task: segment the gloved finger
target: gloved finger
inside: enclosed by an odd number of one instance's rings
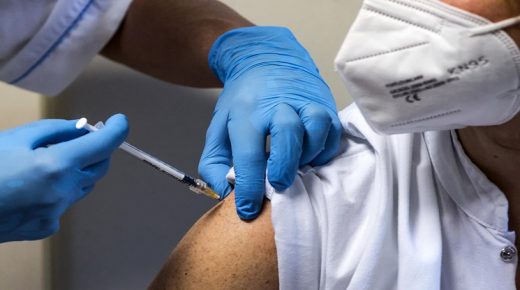
[[[95,187],[95,184],[91,184],[91,185],[86,186],[82,188],[82,193],[83,191],[84,196],[89,193],[92,192]]]
[[[228,114],[223,112],[215,112],[214,116],[207,131],[205,145],[198,168],[200,176],[208,183],[208,185],[220,195],[222,199],[228,195],[232,189],[230,185],[226,180],[226,176],[232,164],[232,159],[231,146],[227,126]]]
[[[48,145],[55,144],[71,140],[80,137],[88,132],[85,130],[78,130],[75,126],[76,121],[55,119],[46,119],[27,124],[10,130],[3,133],[9,134],[11,139],[18,144],[23,144],[32,149],[34,149]]]
[[[291,106],[281,103],[276,106],[270,123],[271,145],[270,155],[268,160],[267,167],[268,180],[273,187],[278,191],[283,191],[289,187],[293,182],[298,170],[300,158],[302,153],[302,149],[304,134],[304,126],[299,116]]]
[[[76,185],[80,182],[71,180],[71,183],[75,183],[75,189],[71,189],[66,192],[60,194],[48,195],[50,196],[46,201],[34,206],[29,210],[25,211],[31,214],[26,216],[24,219],[24,225],[28,221],[35,220],[39,220],[53,218],[57,219],[74,203],[70,200],[76,200],[82,186]]]
[[[310,166],[320,166],[324,165],[329,162],[332,158],[336,156],[340,146],[341,137],[343,129],[340,121],[336,114],[335,114],[331,116],[332,118],[332,124],[329,130],[327,139],[324,150],[313,160],[311,161]]]
[[[65,205],[60,207],[56,212],[57,215],[61,215],[70,207],[85,197],[91,192],[92,192],[95,187],[96,183],[92,183],[87,185],[80,187],[82,188],[75,193]]]
[[[261,211],[265,189],[265,181],[266,159],[265,144],[266,132],[254,126],[248,118],[249,117],[244,115],[239,118],[234,120],[232,118],[228,124],[229,133],[233,155],[233,160],[236,178],[235,181],[235,200],[237,212],[240,218],[246,220],[250,220],[256,218]]]
[[[24,214],[21,212],[16,212],[11,214],[7,214],[6,216],[0,217],[0,233],[5,233],[10,232],[19,227],[23,222]]]
[[[37,240],[45,238],[50,236],[54,234],[58,231],[60,227],[60,223],[59,218],[53,217],[48,217],[46,218],[42,218],[32,219],[23,224],[20,228],[17,229],[17,234],[24,240]]]
[[[72,201],[71,205],[72,204],[74,204],[85,197],[95,189],[96,183],[92,183],[94,184],[91,184],[82,188],[80,196],[79,194],[76,199]]]
[[[314,103],[310,103],[302,108],[299,112],[299,116],[303,122],[305,129],[305,133],[303,145],[303,151],[299,166],[304,166],[308,164],[320,154],[325,149],[325,145],[332,123],[332,119],[328,111],[321,106]]]
[[[128,122],[125,116],[121,114],[116,114],[107,120],[105,126],[98,131],[90,133],[79,138],[53,146],[49,149],[63,157],[78,163],[83,167],[88,166],[109,158],[112,153],[120,146],[125,139],[128,133]]]
[[[96,183],[104,177],[108,171],[110,164],[110,159],[106,159],[99,162],[84,168],[85,169],[80,170],[80,176],[81,182],[78,183],[79,190],[76,190],[74,195],[71,196],[66,205],[61,207],[59,215],[60,215],[69,207],[85,197],[89,193],[94,189]]]
[[[89,185],[98,182],[101,178],[105,176],[108,171],[110,164],[110,159],[106,159],[104,160],[84,168],[81,171],[82,178],[83,180],[82,184],[87,185]]]

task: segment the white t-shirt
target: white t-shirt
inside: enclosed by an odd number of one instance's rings
[[[268,194],[272,201],[272,217],[275,233],[281,289],[353,289],[357,290],[396,289],[500,290],[515,289],[515,275],[518,257],[507,250],[514,250],[515,233],[508,231],[508,203],[504,195],[465,155],[455,133],[450,131],[384,136],[376,134],[367,124],[356,106],[352,105],[340,113],[345,134],[340,155],[327,165],[302,171],[292,187],[283,193],[277,193],[268,187]]]
[[[58,93],[74,80],[84,67],[104,46],[116,31],[126,12],[131,0],[1,0],[0,5],[0,80],[21,87],[48,95],[54,95]]]

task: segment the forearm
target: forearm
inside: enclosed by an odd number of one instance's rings
[[[102,54],[114,60],[147,74],[166,81],[178,84],[200,87],[210,87],[219,86],[220,82],[210,69],[208,63],[208,53],[214,41],[222,34],[229,30],[241,27],[252,26],[253,24],[219,1],[211,0],[134,0],[123,23],[116,34],[103,50]]]

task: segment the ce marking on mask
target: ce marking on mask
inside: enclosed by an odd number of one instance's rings
[[[482,56],[474,59],[446,69],[446,76],[444,79],[440,80],[436,78],[426,78],[422,75],[390,83],[385,86],[389,91],[390,95],[395,99],[401,99],[408,103],[417,103],[422,101],[421,93],[441,87],[460,80],[464,75],[475,71],[489,64],[490,62],[486,57]]]

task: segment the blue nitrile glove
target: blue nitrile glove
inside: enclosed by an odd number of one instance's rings
[[[92,190],[95,184],[107,171],[111,154],[124,140],[128,131],[128,125],[125,115],[115,115],[108,120],[105,127],[97,132],[87,134],[85,129],[77,130],[74,121],[58,120],[42,120],[9,130],[0,133],[0,242],[24,240],[34,240],[44,238],[56,232],[59,227],[59,219],[65,210]]]
[[[268,180],[277,191],[283,191],[292,184],[299,168],[306,165],[323,165],[333,157],[339,148],[341,128],[332,94],[309,55],[288,29],[280,27],[248,27],[230,31],[224,34],[214,43],[209,56],[209,62],[212,69],[225,86],[218,100],[210,126],[207,133],[206,143],[199,168],[200,173],[210,186],[222,195],[227,196],[232,189],[225,178],[230,166],[234,165],[236,177],[235,191],[237,212],[242,219],[253,219],[260,213],[263,201],[266,167]],[[271,135],[270,154],[266,155],[266,135]]]

